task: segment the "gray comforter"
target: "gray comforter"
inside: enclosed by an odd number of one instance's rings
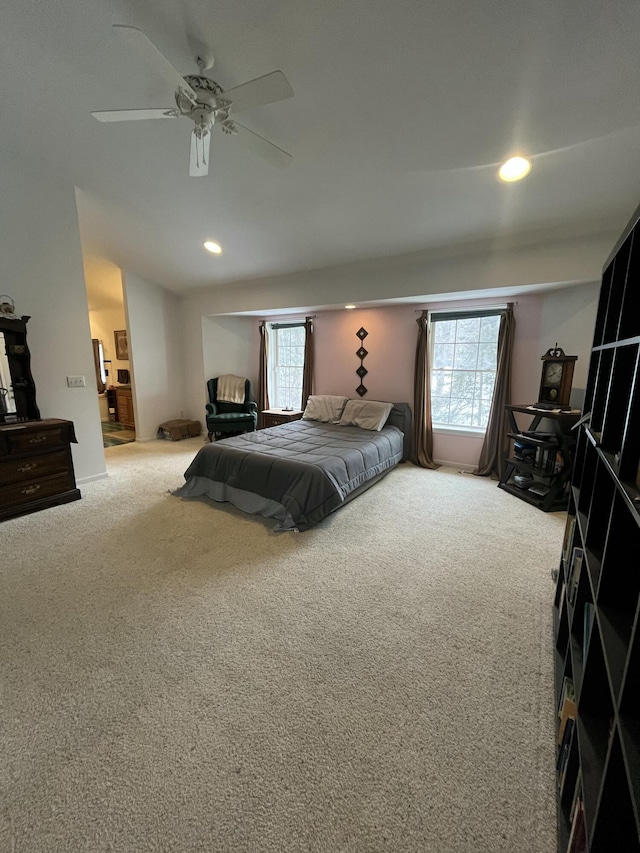
[[[403,433],[395,426],[386,425],[380,432],[327,424],[309,420],[298,421],[222,440],[202,447],[185,473],[186,484],[173,494],[189,497],[207,495],[217,500],[227,500],[244,510],[278,518],[280,524],[277,529],[304,529],[316,523],[399,463],[403,456]]]

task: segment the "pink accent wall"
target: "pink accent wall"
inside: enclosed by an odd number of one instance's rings
[[[405,401],[413,403],[413,370],[417,332],[416,315],[412,308],[402,306],[334,311],[318,313],[314,323],[315,357],[315,393],[344,395],[353,398],[359,398],[356,389],[360,383],[360,378],[355,372],[361,363],[355,352],[362,346],[369,352],[363,363],[369,373],[361,380],[369,392],[362,398],[368,400]],[[363,326],[369,335],[361,342],[356,333]]]
[[[357,399],[356,389],[361,381],[355,372],[360,363],[356,353],[361,343],[355,332],[363,326],[369,333],[362,343],[368,353],[363,364],[369,372],[362,381],[369,392],[362,399],[413,403],[414,362],[418,329],[416,321],[419,315],[414,305],[320,312],[315,319],[315,394],[340,394]],[[520,297],[514,307],[516,334],[512,367],[512,399],[514,403],[534,402],[537,398],[541,354],[539,342],[543,297],[533,295]],[[434,455],[436,459],[464,466],[476,466],[483,438],[446,435],[441,433],[434,436]],[[429,304],[429,310],[489,307],[499,304],[494,300],[470,300],[462,302],[446,302]]]

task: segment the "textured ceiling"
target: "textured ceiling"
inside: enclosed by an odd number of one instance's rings
[[[525,2],[333,0],[299,2],[252,0],[140,0],[134,4],[123,0],[4,0],[0,14],[0,70],[3,92],[1,169],[16,157],[77,186],[82,236],[86,251],[179,291],[215,284],[473,241],[551,231],[556,236],[622,228],[640,198],[640,65],[637,60],[640,7],[639,2]],[[113,31],[113,22],[140,27],[182,74],[193,73],[198,41],[213,51],[217,62],[209,74],[226,89],[280,68],[296,92],[294,98],[243,113],[243,123],[294,155],[291,167],[278,171],[214,128],[208,178],[188,177],[189,123],[183,120],[100,124],[89,115],[94,110],[173,106],[173,93]],[[516,150],[533,155],[534,172],[523,184],[507,186],[495,180],[496,163]],[[200,248],[205,238],[218,239],[225,253],[214,259]]]

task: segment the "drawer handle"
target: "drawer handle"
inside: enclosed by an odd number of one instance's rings
[[[19,472],[27,472],[32,470],[36,468],[38,464],[34,463],[29,463],[17,468],[18,473]]]
[[[45,435],[38,435],[40,436],[35,436],[29,439],[29,443],[34,444],[38,444],[43,442],[47,440],[47,436]]]
[[[21,488],[21,493],[25,495],[31,495],[37,492],[41,487],[40,485],[31,485],[22,489]]]

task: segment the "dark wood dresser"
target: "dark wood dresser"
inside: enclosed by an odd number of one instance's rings
[[[70,443],[76,443],[73,422],[59,419],[38,420],[0,425],[0,520],[6,519],[80,499],[82,495],[76,485]]]

